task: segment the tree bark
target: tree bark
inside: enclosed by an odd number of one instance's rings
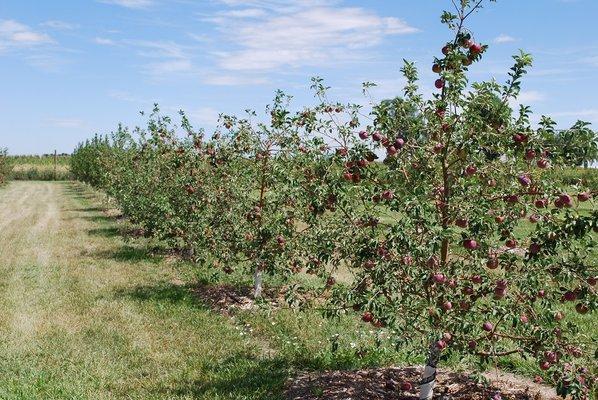
[[[254,273],[254,298],[256,299],[261,297],[262,293],[262,275],[263,273],[260,266],[258,264],[255,268]]]
[[[433,397],[433,393],[435,385],[436,379],[437,365],[439,361],[440,357],[441,350],[436,347],[436,342],[432,342],[429,352],[428,358],[422,378],[420,385],[420,400],[431,400]]]

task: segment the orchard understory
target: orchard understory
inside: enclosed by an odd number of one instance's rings
[[[477,358],[476,368],[483,370],[502,357],[517,356],[535,359],[537,366],[556,387],[559,394],[589,399],[596,387],[596,364],[588,365],[596,350],[595,345],[579,341],[579,326],[564,310],[569,302],[581,315],[596,312],[598,210],[595,206],[596,187],[588,187],[582,182],[565,186],[555,178],[569,161],[555,144],[556,122],[544,115],[536,128],[530,124],[530,107],[512,108],[533,58],[522,52],[515,57],[506,82],[470,82],[467,77],[488,50],[466,27],[466,23],[484,3],[463,0],[442,14],[441,20],[453,33],[432,63],[435,92],[429,99],[420,94],[417,68],[407,61],[401,70],[407,83],[401,96],[363,106],[329,100],[326,84],[319,78],[312,79],[317,105],[300,109],[291,108],[290,98],[279,91],[267,111],[267,123],[252,111],[242,118],[221,114],[220,127],[211,135],[191,127],[184,113],[178,126],[155,109],[145,129],[120,128],[111,135],[95,137],[77,147],[72,160],[72,172],[80,180],[105,191],[128,218],[148,234],[190,254],[200,268],[214,268],[226,273],[240,271],[254,277],[256,298],[261,295],[264,275],[273,275],[284,281],[285,298],[292,306],[323,309],[329,317],[353,312],[372,327],[392,331],[398,344],[415,341],[429,357],[420,385],[420,399],[432,399],[437,365],[454,354]],[[587,124],[580,122],[573,129],[587,129]],[[364,83],[365,94],[373,84]]]

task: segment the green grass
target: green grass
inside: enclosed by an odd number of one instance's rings
[[[62,182],[12,182],[0,192],[0,252],[0,399],[282,399],[285,381],[299,371],[350,368],[396,364],[421,364],[424,360],[421,349],[407,346],[396,350],[387,330],[375,330],[352,315],[326,320],[318,312],[275,309],[239,310],[227,318],[209,309],[193,292],[197,281],[245,285],[250,282],[242,275],[223,275],[171,257],[151,254],[146,250],[157,245],[148,239],[125,239],[120,234],[123,225],[102,210],[102,196],[76,183]],[[537,374],[535,364],[512,357],[501,364],[506,369],[530,376]],[[575,315],[585,328],[585,334],[595,334],[596,317]],[[467,360],[454,358],[442,364],[457,369],[468,368]],[[269,277],[265,284],[276,285],[279,281]]]
[[[44,155],[42,156],[11,156],[7,157],[7,162],[11,169],[10,175],[10,179],[15,180],[29,180],[46,181],[59,180],[57,181],[70,180],[73,178],[70,170],[70,155],[58,155],[56,158],[56,163],[53,155]]]

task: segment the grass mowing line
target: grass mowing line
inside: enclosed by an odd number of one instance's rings
[[[261,358],[252,339],[243,336],[224,318],[214,314],[196,302],[188,290],[170,284],[177,276],[175,270],[167,265],[138,257],[129,260],[116,256],[126,244],[118,237],[91,235],[89,231],[110,227],[111,221],[102,219],[91,203],[86,192],[69,183],[12,182],[0,196],[1,217],[21,213],[0,234],[4,246],[0,258],[2,273],[0,277],[0,399],[278,399],[284,377],[272,372],[273,362]],[[24,193],[26,201],[18,201]],[[26,326],[28,335],[22,334]]]

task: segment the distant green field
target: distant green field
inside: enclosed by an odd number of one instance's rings
[[[70,155],[62,154],[55,157],[53,155],[29,156],[8,156],[8,163],[11,169],[10,178],[14,180],[32,180],[49,181],[56,180],[60,181],[73,179],[70,170]]]

